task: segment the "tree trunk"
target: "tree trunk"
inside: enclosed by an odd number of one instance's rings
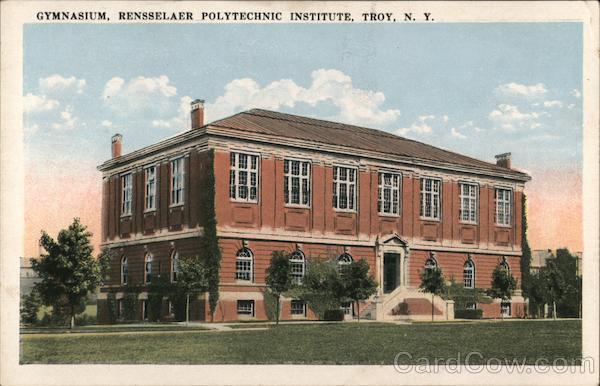
[[[186,296],[186,325],[189,325],[189,310],[190,296],[188,293]]]
[[[71,314],[70,323],[70,330],[73,330],[75,325],[75,316],[74,307],[72,306],[70,306],[70,316]]]
[[[356,303],[357,307],[357,322],[360,322],[360,309],[359,302],[357,299]]]
[[[554,300],[553,303],[553,319],[556,320],[557,316],[556,306],[556,302]]]
[[[434,293],[432,293],[431,308],[432,314],[431,312],[432,318],[432,323],[434,320],[434,295],[435,297]]]
[[[280,298],[278,295],[276,298],[277,305],[276,303],[276,324],[278,327],[279,322],[280,306]]]

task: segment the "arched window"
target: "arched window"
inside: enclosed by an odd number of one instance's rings
[[[425,264],[425,268],[426,270],[430,270],[435,268],[438,267],[438,263],[434,255],[432,253],[429,258],[426,260]]]
[[[146,284],[150,284],[152,280],[152,264],[153,258],[152,254],[147,253],[145,256],[144,261],[144,281]]]
[[[352,263],[353,259],[351,255],[349,253],[345,252],[344,253],[340,255],[337,259],[337,263],[338,269],[340,273],[344,266],[346,266]]]
[[[506,257],[503,257],[502,261],[500,263],[500,268],[504,270],[508,273],[510,272],[510,268],[508,262],[506,261]]]
[[[251,282],[253,278],[253,255],[250,249],[244,247],[237,251],[236,257],[236,280],[248,281]]]
[[[177,277],[179,270],[178,262],[179,256],[177,251],[173,251],[172,255],[171,256],[171,279],[172,283],[177,281]]]
[[[305,273],[305,257],[302,251],[296,250],[291,254],[290,259],[291,270],[292,280],[295,284],[301,284]]]
[[[470,257],[465,263],[463,269],[463,273],[464,287],[467,288],[474,288],[474,277],[475,269],[473,261],[472,261]]]
[[[123,285],[127,285],[128,281],[128,260],[126,256],[123,256],[121,260],[121,284]]]

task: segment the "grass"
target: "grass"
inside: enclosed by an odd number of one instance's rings
[[[581,320],[561,320],[557,321],[509,321],[447,324],[425,323],[400,325],[377,323],[357,323],[280,325],[267,330],[184,333],[169,332],[144,335],[134,334],[75,336],[64,335],[50,336],[22,335],[21,363],[112,363],[147,364],[393,364],[397,352],[410,352],[412,360],[405,356],[401,358],[404,363],[416,363],[421,358],[458,358],[462,364],[468,352],[477,351],[483,356],[472,356],[471,364],[484,363],[489,358],[526,360],[529,365],[542,357],[551,361],[557,358],[565,358],[570,362],[581,358]]]
[[[78,326],[71,330],[67,327],[31,327],[21,328],[21,334],[53,334],[76,333],[94,333],[135,332],[158,331],[168,332],[173,331],[186,331],[207,330],[208,328],[200,326],[189,326],[169,324],[162,325],[160,324],[150,324],[148,325],[100,325]]]

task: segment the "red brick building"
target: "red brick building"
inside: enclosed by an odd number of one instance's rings
[[[218,238],[222,253],[220,272],[220,299],[214,320],[267,319],[262,294],[272,251],[283,250],[292,254],[294,273],[300,281],[309,259],[334,259],[340,263],[365,258],[380,285],[378,294],[361,308],[361,315],[379,319],[431,317],[430,296],[418,291],[420,271],[433,264],[440,266],[446,278],[451,278],[467,287],[489,288],[493,271],[500,263],[507,266],[520,283],[521,200],[524,184],[531,177],[510,167],[510,154],[499,155],[495,165],[377,130],[263,110],[251,110],[205,125],[203,101],[192,101],[192,130],[127,154],[121,154],[122,137],[116,134],[112,140],[112,158],[98,167],[103,174],[102,243],[114,251],[110,281],[103,287],[99,300],[99,320],[107,320],[106,293],[113,292],[118,300],[127,286],[142,285],[140,315],[145,315],[145,284],[160,275],[168,275],[176,281],[176,261],[179,256],[199,254],[198,243],[202,233],[202,201],[206,200],[209,150],[214,150],[215,204]],[[315,317],[302,301],[286,299],[283,305],[282,319]],[[206,299],[202,295],[192,306],[192,318],[202,320],[210,318]],[[504,312],[513,316],[522,315],[524,302],[518,290],[511,303],[504,305]],[[452,303],[436,297],[434,304],[440,318],[453,318]],[[482,308],[486,317],[499,316],[502,304],[498,302],[470,306]]]

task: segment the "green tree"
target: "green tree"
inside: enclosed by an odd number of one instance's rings
[[[434,299],[435,295],[441,295],[445,288],[445,280],[441,268],[436,266],[431,268],[426,269],[421,272],[421,281],[420,288],[424,291],[431,294],[431,300],[432,322],[434,319]]]
[[[511,299],[512,293],[516,288],[516,279],[512,276],[507,268],[500,265],[496,267],[492,274],[492,284],[489,293],[491,297],[500,299],[503,301]],[[501,314],[503,319],[504,315]]]
[[[276,325],[278,325],[280,317],[280,300],[282,295],[288,291],[289,291],[292,286],[291,267],[289,257],[282,251],[274,251],[272,254],[271,263],[267,270],[266,285],[269,290],[274,296],[276,299]]]
[[[28,294],[23,294],[21,297],[20,313],[21,323],[30,324],[35,324],[38,320],[37,314],[39,309],[41,305],[41,299],[38,293],[35,288]]]
[[[168,275],[159,275],[155,278],[154,277],[148,287],[148,319],[151,321],[159,321],[162,314],[163,299],[171,294],[173,290],[173,286]]]
[[[551,258],[546,260],[546,266],[542,268],[541,273],[543,278],[544,284],[546,303],[552,304],[553,318],[556,319],[557,315],[557,309],[556,304],[564,295],[566,287],[566,283],[563,272],[560,269],[555,259]]]
[[[175,286],[179,293],[185,295],[185,318],[186,324],[189,324],[190,299],[195,298],[200,294],[207,291],[208,287],[207,276],[207,271],[205,262],[199,256],[194,256],[190,257],[182,257],[178,259],[178,272],[177,279]]]
[[[102,282],[101,266],[98,260],[92,256],[93,249],[89,240],[92,235],[77,217],[67,229],[60,230],[56,241],[44,231],[39,242],[46,252],[39,260],[31,259],[33,269],[41,280],[35,286],[45,305],[51,305],[56,309],[60,308],[65,309],[70,317],[70,327],[73,328],[76,312],[84,301],[88,293],[94,291]]]
[[[521,245],[521,250],[522,252],[520,260],[521,278],[521,287],[524,297],[530,298],[531,276],[530,268],[532,256],[531,249],[528,242],[527,234],[528,230],[527,215],[527,197],[523,193],[521,202],[522,208],[522,222]]]
[[[577,267],[578,263],[577,256],[571,254],[568,249],[564,248],[556,249],[556,257],[555,259],[557,267],[562,273],[564,281],[564,286],[562,296],[556,301],[557,313],[563,317],[578,317],[581,303],[581,277],[577,275]]]
[[[326,311],[331,310],[340,309],[342,302],[342,286],[339,273],[336,262],[331,260],[321,261],[315,259],[308,261],[305,275],[300,286],[294,287],[290,290],[290,295],[294,297],[305,301],[314,313],[321,319],[323,319]]]
[[[377,291],[377,284],[374,278],[369,273],[369,265],[365,259],[361,259],[344,266],[341,271],[341,282],[344,295],[354,301],[357,307],[357,316],[359,322],[360,320],[360,301],[366,300]]]
[[[543,316],[543,311],[542,307],[546,304],[547,296],[547,291],[545,282],[542,273],[537,272],[529,274],[529,299],[530,309],[531,313],[537,316]]]
[[[488,304],[493,302],[492,298],[488,296],[485,290],[480,288],[465,288],[463,282],[456,282],[452,276],[449,283],[446,286],[443,295],[444,299],[454,301],[454,310],[462,310],[466,309],[468,304],[477,304],[481,303]]]

